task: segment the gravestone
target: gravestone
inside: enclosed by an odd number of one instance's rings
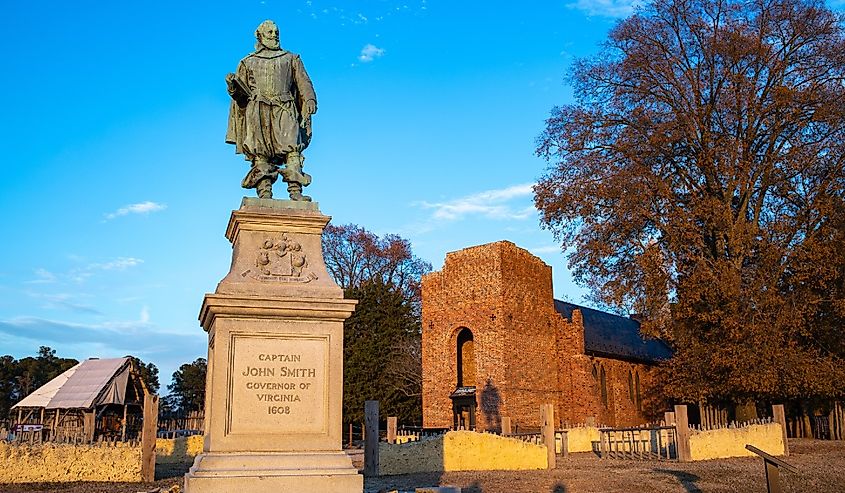
[[[200,313],[201,326],[208,332],[208,361],[204,449],[184,479],[187,493],[228,492],[362,492],[363,480],[341,447],[343,321],[352,314],[356,301],[343,299],[343,292],[328,275],[322,256],[321,235],[330,218],[321,214],[316,202],[244,198],[240,208],[232,213],[226,233],[234,248],[230,270],[213,294],[206,294]]]

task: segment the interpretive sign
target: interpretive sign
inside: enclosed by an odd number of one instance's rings
[[[228,434],[310,434],[327,432],[327,389],[329,337],[290,335],[246,335],[232,334]]]

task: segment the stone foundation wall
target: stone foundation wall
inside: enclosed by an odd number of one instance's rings
[[[782,431],[779,422],[759,425],[752,425],[739,428],[726,428],[707,431],[692,431],[690,438],[691,459],[694,461],[733,457],[757,456],[745,448],[746,443],[752,445],[772,455],[779,456],[784,455],[784,447]]]
[[[0,483],[59,482],[86,481],[141,482],[141,447],[119,444],[107,446],[95,445],[43,444],[36,445],[9,444],[0,442]]]
[[[442,436],[399,445],[393,445],[383,442],[379,443],[379,475],[391,475],[424,472],[485,470],[509,470],[546,469],[548,464],[546,447],[492,434],[464,431],[448,432]]]

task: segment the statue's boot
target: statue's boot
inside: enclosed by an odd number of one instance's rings
[[[259,198],[272,198],[272,186],[279,174],[278,166],[267,159],[263,157],[257,156],[252,163],[251,168],[242,182],[242,188],[255,188]]]
[[[298,201],[312,201],[311,197],[302,194],[303,187],[311,184],[311,176],[303,171],[303,167],[304,157],[299,153],[289,153],[286,158],[286,167],[280,171],[284,180],[288,185],[288,192],[291,200]]]
[[[268,177],[263,179],[259,180],[255,187],[258,197],[264,199],[273,199],[272,188],[272,182]]]
[[[302,194],[302,186],[298,183],[294,182],[290,182],[287,189],[291,200],[296,201],[304,201],[308,202],[312,201],[312,197]]]

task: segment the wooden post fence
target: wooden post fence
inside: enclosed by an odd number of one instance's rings
[[[782,429],[782,433],[784,448],[784,455],[789,457],[789,449],[787,435],[787,431],[785,415],[784,406],[781,404],[772,406],[773,413],[773,417],[774,421],[780,424]]]
[[[379,438],[379,401],[369,400],[365,402],[365,460],[364,475],[369,476],[377,476],[379,468],[378,444]]]
[[[502,435],[508,435],[512,433],[511,424],[511,418],[509,417],[502,417],[501,420],[501,431]]]
[[[675,405],[674,409],[677,443],[677,454],[679,462],[687,462],[691,460],[690,439],[690,433],[688,421],[687,406],[685,405]]]
[[[397,426],[397,417],[387,417],[387,442],[391,444],[396,444]]]
[[[746,449],[754,453],[763,458],[767,484],[767,489],[768,493],[782,493],[783,490],[781,485],[779,469],[781,467],[792,473],[798,473],[798,469],[791,465],[751,445],[746,445]]]
[[[143,423],[141,444],[142,452],[141,474],[143,482],[151,482],[155,480],[155,462],[156,456],[155,449],[156,445],[157,423],[159,403],[159,396],[152,394],[146,393],[144,401]]]
[[[547,449],[548,465],[548,469],[554,469],[556,465],[555,434],[554,408],[553,404],[543,404],[541,407],[541,430],[543,442]]]

